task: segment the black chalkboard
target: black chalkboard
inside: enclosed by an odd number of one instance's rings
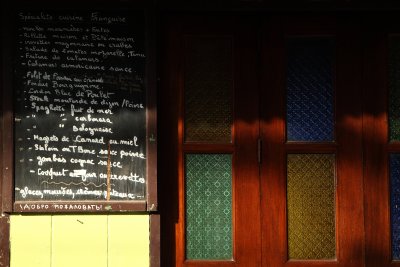
[[[22,11],[17,13],[16,33],[14,85],[15,113],[15,201],[132,200],[145,200],[147,179],[146,174],[147,147],[146,142],[146,73],[145,18],[142,12],[106,11],[78,11],[49,10],[45,11]]]

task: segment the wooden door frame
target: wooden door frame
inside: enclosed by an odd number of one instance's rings
[[[263,143],[262,155],[263,163],[261,172],[265,173],[261,178],[261,215],[261,229],[273,229],[262,234],[262,266],[353,266],[382,267],[400,265],[400,262],[391,261],[390,230],[390,213],[388,155],[389,151],[400,151],[398,145],[387,146],[387,55],[387,34],[400,31],[400,27],[395,15],[385,11],[378,15],[372,22],[369,13],[364,14],[355,12],[334,14],[320,18],[314,13],[301,15],[293,14],[287,16],[270,14],[267,18],[260,18],[261,28],[260,59],[264,64],[252,59],[259,68],[256,72],[260,77],[261,99],[273,98],[261,116],[261,138],[268,138],[272,142]],[[338,62],[337,60],[336,102],[337,142],[330,146],[316,145],[309,151],[303,145],[285,144],[284,105],[284,63],[282,59],[284,32],[294,35],[315,34],[336,34]],[[337,157],[338,171],[337,204],[337,259],[332,261],[298,261],[288,260],[287,251],[286,216],[286,192],[285,161],[288,151],[304,152],[311,151],[336,152]],[[163,141],[162,150],[172,151],[171,158],[176,159],[182,150],[179,132],[181,108],[177,104],[182,103],[181,95],[177,93],[176,84],[181,84],[182,66],[177,63],[174,56],[182,50],[177,41],[182,34],[182,18],[172,15],[176,20],[164,28],[162,62],[176,62],[171,70],[171,64],[163,64],[162,76],[161,109]],[[182,207],[178,205],[182,193],[178,188],[178,177],[182,178],[182,173],[178,173],[180,165],[173,160],[173,166],[168,162],[161,162],[163,172],[160,174],[163,199],[163,237],[169,241],[164,243],[163,262],[172,266],[183,266]],[[243,136],[249,150],[254,150],[255,144],[250,142]],[[199,265],[193,262],[186,266],[208,266],[219,265],[215,263]],[[174,257],[179,249],[181,256]],[[268,75],[278,70],[278,75]],[[256,137],[255,131],[250,136]],[[170,98],[172,102],[164,103]]]
[[[169,19],[165,31],[165,40],[166,48],[163,52],[163,89],[160,93],[162,99],[171,99],[166,107],[161,104],[162,116],[166,117],[159,120],[164,123],[160,128],[167,133],[164,144],[171,148],[175,146],[171,157],[178,159],[172,166],[168,166],[169,174],[159,180],[169,184],[160,186],[174,195],[164,210],[165,216],[174,216],[169,218],[167,224],[161,224],[170,239],[164,243],[166,255],[163,259],[170,266],[261,266],[261,255],[260,246],[261,242],[259,212],[259,185],[257,155],[258,122],[253,119],[258,117],[257,96],[249,93],[249,89],[258,87],[256,75],[257,71],[256,43],[257,32],[252,29],[253,22],[251,18],[238,20],[233,16],[195,16],[180,16]],[[234,114],[233,143],[224,145],[185,144],[183,140],[183,109],[184,37],[189,35],[210,36],[232,36],[234,51],[233,59],[234,65]],[[189,152],[216,153],[233,153],[233,236],[234,240],[233,251],[233,259],[228,261],[214,261],[186,260],[185,255],[185,219],[184,196],[184,154]],[[239,161],[244,164],[240,168],[236,166]],[[159,198],[163,199],[163,192]]]
[[[361,53],[351,53],[360,49],[359,23],[351,17],[323,16],[298,16],[294,15],[290,17],[280,16],[275,17],[265,23],[262,51],[264,77],[261,82],[261,99],[267,102],[261,116],[261,133],[262,139],[268,140],[263,148],[263,161],[261,173],[262,195],[263,266],[352,266],[357,267],[364,265],[363,254],[364,243],[363,234],[363,201],[361,192],[363,187],[362,172],[362,122],[361,89],[360,85],[361,77]],[[284,54],[285,38],[289,36],[327,36],[333,36],[336,40],[336,79],[334,86],[336,93],[336,128],[336,142],[329,144],[318,143],[308,144],[303,142],[289,143],[285,142],[285,63]],[[337,176],[336,201],[336,259],[330,260],[288,260],[287,227],[286,200],[286,157],[287,153],[336,153]]]

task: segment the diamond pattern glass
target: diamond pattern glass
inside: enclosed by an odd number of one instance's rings
[[[185,122],[185,142],[193,142],[231,143],[231,137],[233,92],[232,41],[230,38],[220,37],[187,37],[186,41],[185,56],[184,92]]]
[[[393,260],[400,260],[400,154],[390,154],[390,178],[391,200],[391,233],[392,241],[391,239],[392,251],[392,256]]]
[[[187,154],[185,162],[185,173],[186,187],[185,191],[186,215],[186,258],[193,260],[229,260],[233,258],[232,251],[233,244],[232,235],[232,156],[229,154]]]
[[[289,154],[287,157],[287,205],[288,227],[288,249],[289,259],[298,259],[302,260],[317,259],[334,259],[336,254],[335,231],[335,156],[332,154]]]
[[[400,141],[400,37],[391,37],[389,44],[389,137],[390,141]]]
[[[287,40],[287,75],[286,79],[287,95],[287,141],[309,141],[313,142],[334,141],[334,103],[333,80],[333,40],[329,38],[320,39],[314,38],[297,38]]]

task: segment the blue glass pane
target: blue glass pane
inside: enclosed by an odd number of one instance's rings
[[[287,141],[334,141],[334,104],[333,81],[333,40],[326,38],[322,39],[310,38],[304,39],[290,39],[287,43],[287,75],[286,79],[287,93]]]
[[[391,191],[391,225],[392,247],[392,258],[395,260],[400,260],[400,154],[390,154],[390,179],[391,187],[390,185]]]

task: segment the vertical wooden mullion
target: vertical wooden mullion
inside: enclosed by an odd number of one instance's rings
[[[337,254],[339,266],[352,266],[356,267],[364,265],[364,235],[363,204],[363,192],[362,131],[361,73],[361,45],[358,21],[349,17],[341,17],[337,24],[336,75],[336,118],[337,140],[337,208],[336,216],[337,218]]]
[[[364,74],[365,98],[364,121],[365,155],[365,187],[364,191],[365,203],[366,252],[366,260],[367,266],[388,266],[390,262],[390,218],[389,188],[388,159],[385,147],[386,147],[388,131],[387,120],[387,84],[385,83],[387,72],[385,57],[385,52],[387,52],[386,35],[377,25],[372,25],[368,23],[368,32],[365,32]]]
[[[366,241],[365,252],[365,261],[367,267],[381,267],[390,266],[391,261],[390,228],[390,197],[388,163],[388,156],[386,148],[388,140],[387,107],[388,88],[387,77],[388,73],[386,57],[388,52],[387,45],[387,35],[382,27],[384,27],[384,23],[371,22],[368,18],[364,18],[364,29],[363,33],[364,53],[364,73],[363,77],[364,97],[363,127],[364,143],[364,197],[365,237]]]
[[[179,190],[178,201],[179,202],[178,207],[179,213],[177,235],[178,244],[177,259],[177,266],[187,266],[186,261],[186,230],[185,232],[186,221],[185,188],[185,170],[184,131],[184,116],[185,112],[184,107],[184,97],[185,81],[184,77],[185,73],[185,50],[186,46],[185,31],[186,27],[182,26],[178,28],[180,31],[178,37],[180,52],[178,49],[176,55],[179,55],[176,59],[178,74],[176,88],[177,86],[178,104],[178,148],[178,186]]]
[[[252,18],[243,18],[247,20],[241,20],[234,26],[237,32],[235,36],[234,75],[235,79],[235,166],[235,233],[235,239],[236,245],[235,250],[235,260],[238,266],[254,267],[261,266],[261,246],[260,203],[260,184],[258,158],[259,116],[258,98],[258,76],[257,33]]]
[[[181,76],[183,60],[181,54],[183,44],[181,39],[182,23],[172,17],[166,16],[162,31],[162,40],[165,45],[161,49],[161,86],[162,90],[159,91],[160,96],[159,117],[159,126],[160,130],[159,141],[159,154],[164,160],[159,160],[160,171],[158,175],[161,190],[159,191],[161,220],[161,262],[167,266],[181,266],[183,262],[182,231],[182,217],[181,213],[182,207],[182,194],[180,182],[181,172],[180,174],[182,143],[179,138],[180,122],[180,117],[182,76]]]
[[[282,266],[287,260],[286,206],[286,177],[284,172],[285,166],[284,132],[285,126],[284,116],[285,78],[284,49],[284,39],[282,33],[282,27],[280,17],[274,17],[263,23],[262,33],[261,52],[262,64],[260,78],[261,82],[260,87],[260,102],[265,103],[260,105],[261,111],[261,137],[263,142],[261,169],[261,197],[262,219],[262,256],[263,266]]]

